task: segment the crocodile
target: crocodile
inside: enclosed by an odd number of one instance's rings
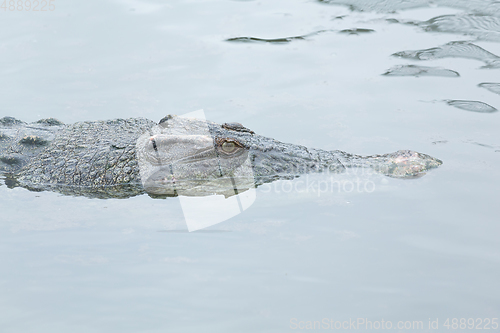
[[[43,119],[32,123],[27,123],[11,117],[0,118],[0,174],[8,187],[21,187],[33,191],[52,191],[67,195],[95,198],[126,198],[143,194],[158,198],[181,195],[198,196],[217,194],[229,196],[263,184],[282,179],[293,179],[303,174],[325,172],[336,174],[344,172],[350,168],[364,168],[386,176],[405,179],[418,177],[442,164],[440,160],[428,155],[409,150],[403,150],[383,155],[361,156],[338,150],[329,151],[285,143],[260,135],[238,123],[219,124],[205,120],[172,115],[168,115],[158,122],[143,118],[118,119],[103,121],[86,121],[67,125],[54,118]]]

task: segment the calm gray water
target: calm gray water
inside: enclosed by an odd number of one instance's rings
[[[280,332],[314,330],[417,332],[499,330],[500,304],[500,245],[499,241],[500,129],[500,5],[486,1],[336,1],[290,0],[258,1],[202,0],[160,2],[131,0],[67,2],[54,0],[52,10],[35,12],[27,7],[0,7],[0,117],[11,116],[29,122],[53,116],[66,123],[88,120],[140,117],[158,120],[167,114],[182,114],[203,108],[207,118],[220,123],[238,121],[260,134],[286,142],[365,155],[412,149],[441,159],[445,164],[419,179],[401,180],[384,177],[371,178],[370,191],[345,189],[323,192],[289,191],[282,181],[256,189],[256,202],[242,214],[209,228],[188,234],[179,198],[153,199],[146,195],[125,199],[92,199],[0,186],[0,331],[8,333],[31,332]],[[355,182],[359,175],[349,174],[342,178]]]

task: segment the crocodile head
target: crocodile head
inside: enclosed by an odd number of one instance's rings
[[[254,186],[254,180],[252,168],[249,158],[249,147],[245,141],[230,132],[252,135],[253,133],[239,124],[225,124],[221,126],[217,124],[193,118],[186,118],[175,116],[167,116],[157,125],[138,139],[136,149],[140,169],[141,179],[145,190],[151,195],[196,195],[223,194],[227,196],[236,194]],[[216,127],[221,133],[215,132]]]
[[[301,175],[314,172],[325,172],[339,173],[348,168],[369,168],[377,173],[396,178],[414,178],[424,175],[426,171],[438,167],[443,162],[430,156],[407,150],[383,155],[367,156],[352,155],[341,151],[328,151],[285,143],[259,135],[237,123],[228,123],[221,125],[209,121],[168,115],[137,140],[136,149],[141,181],[145,191],[151,195],[170,196],[180,195],[197,196],[216,194],[230,196],[262,184],[280,179],[292,179]]]

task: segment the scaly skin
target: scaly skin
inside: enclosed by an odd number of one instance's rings
[[[348,168],[368,168],[390,177],[411,178],[422,175],[428,170],[438,167],[442,162],[428,155],[406,150],[384,155],[366,156],[353,155],[340,151],[327,151],[284,143],[257,134],[237,124],[220,125],[212,122],[174,116],[167,116],[158,123],[142,118],[119,119],[106,121],[82,122],[65,125],[52,118],[29,124],[7,117],[0,119],[0,170],[9,186],[18,186],[37,191],[50,190],[69,195],[78,195],[101,198],[124,198],[145,193],[152,195],[188,195],[227,194],[228,187],[235,186],[234,179],[238,180],[239,191],[279,179],[293,179],[301,174],[326,171],[340,174]],[[225,153],[229,146],[232,153]],[[251,166],[244,170],[244,165]]]

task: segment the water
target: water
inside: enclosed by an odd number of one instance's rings
[[[282,181],[258,188],[255,203],[243,213],[210,228],[188,233],[178,198],[153,199],[145,195],[121,200],[89,199],[1,186],[0,281],[0,326],[2,332],[256,332],[291,332],[326,319],[328,325],[351,320],[390,321],[393,326],[422,321],[413,331],[431,331],[435,320],[442,331],[447,320],[466,318],[464,331],[470,331],[469,317],[477,329],[500,315],[498,197],[500,151],[499,112],[498,82],[498,4],[478,1],[407,2],[387,1],[194,1],[88,1],[76,4],[53,1],[56,10],[44,12],[0,10],[1,116],[13,116],[28,122],[52,116],[66,122],[143,116],[155,120],[204,108],[207,118],[220,123],[236,121],[258,133],[286,142],[367,155],[412,149],[441,159],[445,164],[418,179],[369,178],[375,186],[373,191],[344,188],[323,193],[292,190]],[[412,59],[390,55],[432,49],[431,57]],[[452,42],[475,46],[443,56],[443,47]],[[239,36],[260,39],[249,43],[225,41]],[[381,75],[393,68],[405,75]],[[358,174],[344,177],[355,184]],[[362,324],[358,330],[374,331]]]

